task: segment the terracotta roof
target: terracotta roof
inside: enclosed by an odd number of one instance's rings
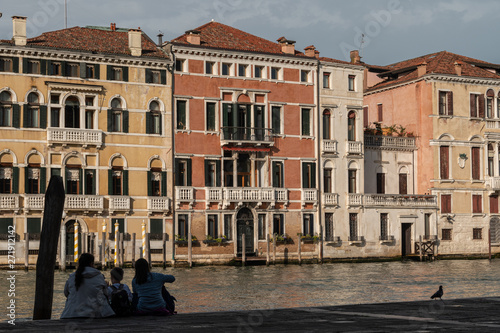
[[[336,63],[343,64],[355,65],[362,66],[364,65],[362,63],[356,64],[354,64],[350,62],[339,60],[331,58],[325,57],[320,57],[319,59],[320,61]]]
[[[74,27],[65,29],[42,33],[40,36],[27,39],[27,47],[53,48],[64,50],[70,50],[97,53],[100,54],[131,55],[128,45],[128,29],[117,29],[112,32],[110,28],[92,27]],[[143,32],[142,35],[142,55],[148,57],[169,58],[164,52],[158,49],[155,43]],[[9,40],[1,40],[0,44],[14,44]]]
[[[384,87],[388,87],[416,79],[418,78],[417,67],[422,64],[426,64],[426,74],[433,74],[456,75],[455,64],[456,63],[461,65],[461,76],[468,77],[494,79],[500,79],[500,75],[496,73],[500,69],[500,65],[494,64],[445,51],[434,53],[411,59],[385,66],[387,70],[378,75],[385,78],[385,80],[366,90],[369,91],[375,90]],[[380,72],[380,66],[376,72]]]
[[[174,44],[181,45],[186,45],[231,50],[277,54],[284,54],[281,50],[281,46],[278,42],[273,42],[237,29],[214,21],[212,21],[192,30],[198,31],[200,33],[201,41],[201,45],[193,45],[187,42],[187,34],[184,34],[170,41]],[[305,56],[302,52],[295,50],[295,55]]]

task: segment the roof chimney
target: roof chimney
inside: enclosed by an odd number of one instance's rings
[[[352,50],[350,51],[350,55],[351,63],[354,64],[359,64],[361,62],[361,58],[359,54],[359,50]]]
[[[427,64],[424,60],[424,62],[418,65],[417,68],[417,76],[420,77],[426,74],[427,69],[426,68]]]
[[[454,64],[456,74],[459,76],[461,76],[462,72],[462,67],[463,63],[460,61],[456,61]]]
[[[296,42],[291,40],[287,40],[285,37],[281,37],[277,40],[281,45],[281,51],[286,54],[290,54],[294,55],[295,53],[295,44]]]
[[[132,56],[141,56],[142,52],[142,33],[140,29],[129,29],[128,33],[129,47]]]
[[[13,40],[15,45],[18,46],[25,46],[27,42],[26,29],[26,17],[18,16],[12,16],[13,28]]]
[[[110,30],[112,31],[116,31],[116,23],[111,23],[110,26]]]
[[[186,30],[187,38],[187,42],[194,45],[199,45],[201,44],[201,40],[200,31],[194,30],[188,30],[187,32]]]
[[[158,46],[159,46],[161,47],[163,43],[162,41],[162,37],[164,36],[161,32],[157,35],[158,39]]]
[[[319,58],[319,51],[317,51],[314,45],[310,45],[304,49],[305,51],[305,55],[308,57],[312,57]]]

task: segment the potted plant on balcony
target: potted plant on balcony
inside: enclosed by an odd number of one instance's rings
[[[227,242],[227,236],[223,235],[220,237],[214,238],[214,237],[210,235],[206,235],[206,239],[204,240],[203,241],[204,244],[211,245],[216,245],[214,244],[220,245],[223,243]]]
[[[304,235],[301,233],[298,234],[298,235],[303,243],[317,243],[320,238],[317,234],[313,235],[308,234]]]
[[[188,245],[188,241],[187,237],[182,237],[179,235],[175,235],[175,244],[182,246],[184,245]],[[198,243],[197,237],[193,235],[191,236],[192,244]]]
[[[284,234],[277,234],[269,240],[271,243],[274,242],[274,238],[276,240],[276,244],[288,244],[291,240],[291,239],[286,233]]]

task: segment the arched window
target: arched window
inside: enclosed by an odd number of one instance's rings
[[[356,141],[356,125],[355,127],[356,119],[356,115],[354,111],[350,111],[348,114],[348,141]]]
[[[331,114],[329,110],[324,110],[323,113],[323,139],[328,140],[331,138]]]
[[[495,95],[493,90],[491,89],[489,89],[486,94],[486,118],[490,118],[488,119],[494,118],[494,108],[493,110],[494,97]]]
[[[123,109],[123,104],[120,98],[113,98],[111,102],[111,107],[108,111],[108,132],[119,132],[128,133],[128,111]]]
[[[146,133],[149,134],[160,134],[162,133],[161,118],[160,106],[158,101],[152,101],[149,106],[149,112],[147,112],[146,119]]]
[[[70,96],[70,97],[66,99],[65,108],[65,119],[64,123],[66,128],[80,128],[80,104],[79,99],[75,96]]]
[[[12,119],[13,118],[12,111],[13,107],[12,102],[12,97],[10,93],[6,91],[4,91],[0,93],[0,127],[9,127],[13,126]]]
[[[40,109],[39,96],[36,92],[31,92],[28,96],[27,100],[28,102],[24,107],[23,122],[23,126],[27,128],[35,128],[44,127],[41,120],[42,119]]]
[[[494,175],[494,149],[492,144],[488,144],[488,176],[493,177]]]

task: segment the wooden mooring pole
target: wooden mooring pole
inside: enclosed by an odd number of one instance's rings
[[[298,239],[298,264],[301,265],[301,237],[299,234]]]
[[[266,244],[267,248],[266,255],[266,266],[269,266],[270,262],[270,239],[269,234],[266,234]]]
[[[245,235],[243,232],[242,237],[242,266],[245,266],[246,258],[246,246],[245,239]]]
[[[419,238],[419,252],[420,262],[422,262],[422,235],[420,235]]]
[[[163,269],[166,269],[166,244],[167,234],[165,233],[163,233],[162,238],[162,243],[163,265]]]
[[[36,267],[36,278],[35,297],[33,315],[33,320],[49,319],[51,318],[53,298],[54,282],[54,269],[56,260],[58,240],[60,232],[62,215],[65,201],[65,195],[63,181],[60,176],[52,176],[49,183],[45,196],[45,204],[38,256]]]
[[[192,236],[190,231],[188,234],[188,263],[189,267],[192,267]]]
[[[488,232],[488,241],[489,255],[489,259],[490,261],[492,256],[491,251],[491,230],[489,227]]]
[[[277,234],[273,234],[273,265],[277,264],[276,263],[276,248]]]
[[[25,270],[28,271],[29,269],[29,233],[25,233],[25,266]]]
[[[135,262],[136,246],[136,233],[133,233],[132,236],[132,267],[135,268]]]

